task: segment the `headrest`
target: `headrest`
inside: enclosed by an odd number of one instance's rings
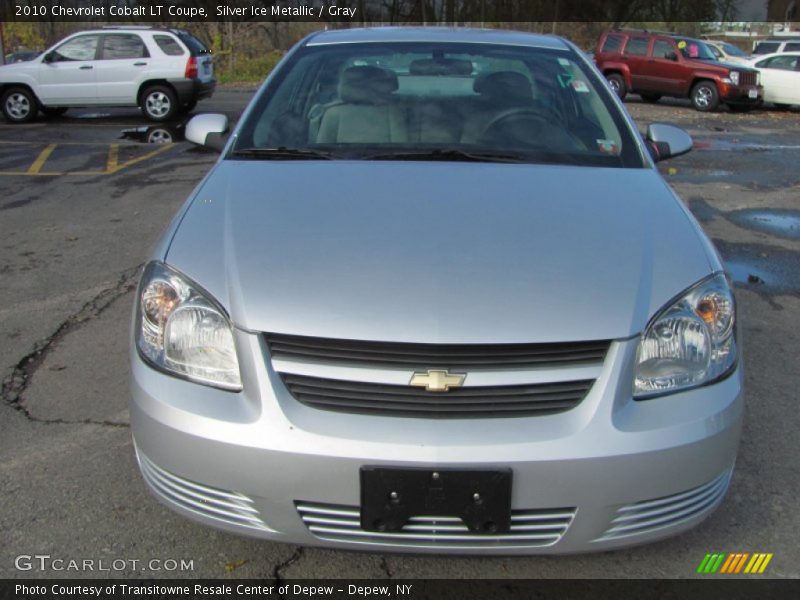
[[[385,102],[393,91],[398,88],[398,80],[394,72],[376,66],[355,66],[347,69],[343,72],[339,83],[339,91],[340,99],[345,103],[368,104],[379,104]]]
[[[532,100],[532,90],[530,82],[522,73],[511,71],[498,71],[480,75],[477,77],[473,85],[474,91],[483,96],[493,99],[509,101],[510,100],[523,100],[527,101]]]

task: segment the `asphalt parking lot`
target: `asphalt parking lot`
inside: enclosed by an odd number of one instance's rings
[[[660,164],[661,170],[711,236],[736,282],[746,367],[747,415],[734,482],[722,506],[701,526],[679,537],[634,549],[590,555],[516,558],[465,558],[367,554],[298,547],[240,538],[193,524],[165,509],[148,494],[135,466],[127,415],[127,335],[137,273],[162,229],[216,158],[183,142],[155,145],[121,137],[122,130],[147,125],[136,110],[70,111],[66,116],[21,126],[0,125],[0,371],[3,380],[0,407],[0,577],[234,577],[455,578],[692,577],[707,552],[773,552],[767,577],[800,577],[800,468],[797,463],[800,367],[800,112],[760,110],[747,114],[699,114],[679,100],[646,106],[632,97],[627,106],[642,128],[654,120],[683,126],[695,137],[696,151]],[[66,560],[91,560],[124,566],[110,571],[54,570],[16,557],[39,555]],[[248,90],[220,90],[197,111],[223,111],[235,118],[251,97]],[[167,568],[182,561],[191,561],[192,569]]]

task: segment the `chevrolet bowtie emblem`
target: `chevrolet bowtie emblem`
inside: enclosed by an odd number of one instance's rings
[[[452,388],[462,387],[467,374],[451,374],[444,370],[429,370],[425,373],[414,373],[408,385],[419,387],[424,387],[426,391],[437,392],[445,392]]]

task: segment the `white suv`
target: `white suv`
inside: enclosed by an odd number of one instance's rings
[[[0,84],[1,110],[9,123],[23,123],[32,121],[40,110],[47,115],[61,114],[71,107],[104,106],[139,106],[148,118],[155,121],[167,121],[178,112],[192,110],[199,99],[211,96],[215,87],[212,56],[204,44],[189,33],[181,30],[144,27],[109,27],[98,30],[87,30],[71,35],[32,60],[0,67]]]

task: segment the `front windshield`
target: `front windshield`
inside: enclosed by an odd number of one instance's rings
[[[700,60],[718,60],[714,54],[705,43],[698,40],[688,39],[679,39],[677,45],[682,54],[686,58]]]
[[[460,160],[557,163],[618,167],[643,166],[642,158],[623,117],[603,81],[572,52],[529,47],[512,47],[478,44],[418,43],[368,43],[309,46],[296,53],[259,97],[240,132],[231,154],[232,158],[265,158],[272,150],[272,158],[385,159],[418,160]]]
[[[747,57],[746,53],[734,45],[727,43],[722,44],[723,49],[727,55],[731,56],[742,57]]]

